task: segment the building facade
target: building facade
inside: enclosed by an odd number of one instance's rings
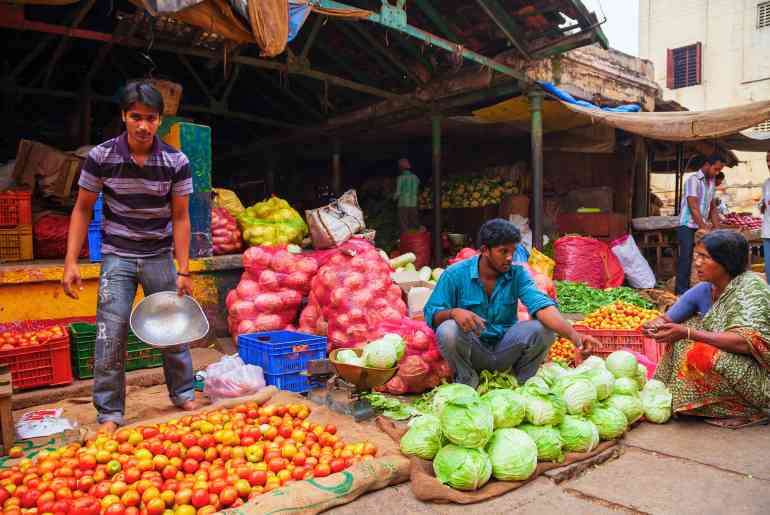
[[[706,110],[770,99],[770,0],[639,0],[640,43],[639,48],[640,57],[651,60],[654,64],[656,81],[662,86],[664,100],[673,100],[690,110]],[[719,195],[733,211],[757,211],[756,205],[760,197],[761,185],[768,176],[764,153],[736,152],[741,164],[726,170],[726,181]],[[651,189],[662,198],[670,211],[673,201],[674,175],[653,175]],[[770,119],[754,129],[770,133]]]

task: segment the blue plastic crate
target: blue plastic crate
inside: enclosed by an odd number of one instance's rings
[[[101,262],[101,245],[102,241],[101,224],[93,222],[89,224],[88,231],[89,258],[91,262]]]
[[[300,373],[291,373],[289,374],[280,374],[276,375],[270,374],[265,374],[266,381],[267,385],[272,385],[281,390],[299,393],[303,393],[308,392],[311,388],[309,377]]]
[[[93,210],[93,218],[92,223],[101,223],[103,210],[103,194],[100,193],[94,205]]]
[[[326,337],[290,331],[273,331],[260,333],[244,334],[238,337],[239,355],[244,362],[262,367],[266,374],[277,375],[305,371],[310,360],[325,359],[326,353],[327,341]]]

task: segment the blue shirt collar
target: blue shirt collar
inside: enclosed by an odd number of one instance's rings
[[[480,257],[481,256],[477,255],[469,259],[470,263],[470,278],[473,280],[478,280],[480,276],[479,275],[479,263]],[[501,274],[500,277],[506,280],[512,279],[513,273],[513,267],[512,265],[508,272]]]

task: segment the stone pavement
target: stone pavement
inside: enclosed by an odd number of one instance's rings
[[[677,420],[664,425],[642,424],[627,435],[622,444],[620,457],[593,467],[576,477],[560,482],[544,477],[506,495],[481,503],[463,506],[419,502],[413,495],[407,483],[368,494],[349,504],[329,511],[335,515],[358,515],[366,513],[431,514],[567,514],[571,515],[617,513],[650,514],[746,515],[770,513],[770,425],[736,431],[714,427],[695,420]]]

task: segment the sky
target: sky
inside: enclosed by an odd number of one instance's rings
[[[600,22],[606,17],[607,21],[601,26],[609,41],[611,47],[631,55],[638,56],[639,33],[639,0],[582,0],[584,5],[591,11],[595,12]]]

